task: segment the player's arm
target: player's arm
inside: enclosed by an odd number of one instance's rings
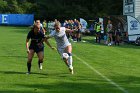
[[[55,34],[54,30],[52,33],[51,31],[51,34],[47,36],[45,36],[44,40],[47,45],[52,49],[57,49],[54,47],[52,47],[48,41],[48,39],[54,36]]]
[[[102,30],[102,26],[100,26],[100,32]]]
[[[110,29],[112,30],[113,29],[113,25],[111,23]]]
[[[27,53],[29,53],[29,39],[26,39],[26,45]]]
[[[74,31],[68,28],[64,28],[66,29],[65,32],[69,32],[67,33]]]
[[[42,26],[42,29],[44,34],[44,36],[46,32],[44,28]]]
[[[49,38],[45,37],[44,40],[44,41],[51,49],[56,50],[56,48],[51,46],[51,45],[48,40],[50,38],[48,37]]]
[[[48,40],[49,38],[53,37],[54,33],[51,33],[51,34],[47,36],[43,35],[43,38],[45,39],[43,39],[46,44],[52,49],[54,49],[54,47],[52,47]]]
[[[45,39],[49,39],[53,37],[54,37],[55,33],[53,30],[49,35],[45,36]]]
[[[29,52],[29,41],[31,37],[31,32],[29,32],[26,39],[26,48],[28,54]]]
[[[45,36],[45,40],[46,38],[47,40],[51,38],[53,36],[47,35],[49,36]]]

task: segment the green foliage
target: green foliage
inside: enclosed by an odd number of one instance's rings
[[[44,19],[44,18],[51,19],[59,18],[60,19],[67,19],[83,17],[83,18],[90,19],[96,17],[104,16],[109,15],[121,15],[122,13],[122,6],[123,1],[121,0],[58,0],[60,1],[56,0],[0,0],[0,12],[3,13],[31,13],[35,14],[35,18],[39,18]]]
[[[22,9],[24,14],[25,13],[30,13],[32,8],[34,5],[32,3],[28,2],[25,2],[21,4],[20,6]]]
[[[7,5],[8,6],[6,1],[0,0],[0,13],[6,13],[7,9]]]

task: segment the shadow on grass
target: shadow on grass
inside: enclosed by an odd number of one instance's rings
[[[124,75],[119,75],[117,76],[118,75],[110,77],[116,82],[118,83],[116,84],[118,84],[125,88],[126,90],[127,88],[128,93],[140,93],[140,76],[136,76]]]
[[[125,75],[116,75],[111,77],[110,78],[120,86],[123,88],[124,88],[125,92],[121,90],[117,87],[104,80],[95,80],[95,79],[89,83],[80,82],[79,80],[71,82],[67,82],[65,81],[60,83],[50,84],[34,84],[32,85],[20,84],[16,86],[20,86],[33,89],[34,90],[37,92],[42,92],[39,90],[43,90],[43,92],[41,93],[45,92],[50,93],[140,93],[140,77]],[[85,79],[86,81],[86,78]]]
[[[7,74],[25,74],[25,72],[21,72],[11,71],[0,71],[0,73]]]
[[[78,77],[74,76],[76,77],[75,79],[77,80],[73,81],[69,81],[69,82],[62,77],[62,79],[58,80],[59,82],[55,83],[57,82],[49,83],[45,82],[42,84],[38,83],[24,84],[16,84],[12,86],[18,87],[18,91],[17,89],[7,90],[0,90],[0,93],[125,93],[125,92],[121,90],[117,87],[109,83],[108,81],[104,80],[93,79],[92,81],[83,81],[80,79],[87,80],[87,78],[86,77],[82,77],[76,76]],[[126,75],[122,75],[116,74],[118,75],[112,76],[109,78],[119,85],[127,91],[127,93],[140,93],[140,77]],[[20,72],[16,72],[16,74],[18,73]],[[91,77],[90,79],[92,79]]]
[[[18,74],[26,74],[26,72],[22,72],[12,71],[0,71],[0,73],[7,74],[12,74],[10,75],[15,74],[17,75]],[[43,75],[45,76],[49,74],[38,72],[31,72],[30,76],[31,75],[36,75],[34,74]],[[0,91],[0,93],[1,93],[1,92]]]
[[[5,56],[0,56],[0,57],[7,58],[27,58],[27,56],[15,55],[3,55]]]
[[[108,84],[103,83],[102,85],[97,85],[93,83],[84,83],[68,82],[60,82],[62,83],[46,84],[27,84],[29,85],[25,84],[17,84],[16,86],[25,88],[26,89],[30,89],[30,91],[24,90],[24,93],[36,93],[34,92],[41,93],[121,93],[123,92],[119,90],[115,87],[113,87]],[[23,93],[23,91],[0,91],[0,93],[3,92],[1,93],[5,92],[4,93],[8,92],[12,93],[16,92],[19,93]]]
[[[0,57],[7,58],[29,58],[27,56],[19,55],[3,55],[5,56],[0,56]],[[32,57],[35,58],[39,58],[36,56]]]

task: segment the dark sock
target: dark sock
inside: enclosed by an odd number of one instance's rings
[[[118,42],[118,47],[119,45],[119,40]]]
[[[31,63],[27,63],[28,72],[32,71],[31,70]]]
[[[96,38],[96,44],[97,42],[97,36]]]
[[[116,46],[116,42],[115,40],[115,44]]]
[[[101,39],[99,36],[99,44]]]
[[[79,41],[81,41],[81,37],[80,36]]]
[[[77,42],[81,41],[79,40],[81,39],[77,38]]]

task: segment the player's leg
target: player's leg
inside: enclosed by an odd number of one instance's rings
[[[64,63],[65,61],[66,66],[68,66],[69,68],[68,59],[64,58],[63,59]]]
[[[112,40],[112,33],[110,31],[109,34],[108,46],[111,46]]]
[[[112,45],[113,41],[112,32],[111,34],[110,32],[110,42]]]
[[[64,49],[65,48],[58,48],[58,50],[57,48],[58,52],[61,56],[66,65],[69,66],[68,63],[67,59],[63,57]]]
[[[31,70],[31,65],[32,59],[34,55],[34,50],[32,49],[31,48],[28,54],[28,58],[27,65],[28,70],[27,74],[30,74]]]
[[[96,31],[96,42],[97,44],[98,37],[98,33]]]
[[[38,59],[38,65],[40,70],[42,70],[42,66],[44,57],[44,53],[45,52],[41,51],[37,53]]]
[[[77,35],[77,42],[81,41],[80,38],[81,37],[80,30],[78,30]]]
[[[73,75],[73,68],[72,61],[73,63],[72,54],[72,46],[70,45],[65,48],[65,49],[69,56],[67,62],[68,60],[68,65],[71,72]]]
[[[99,42],[97,43],[100,43],[101,37],[101,32],[98,32],[98,38]]]
[[[117,38],[117,42],[119,46],[120,41],[120,37],[118,33]]]

